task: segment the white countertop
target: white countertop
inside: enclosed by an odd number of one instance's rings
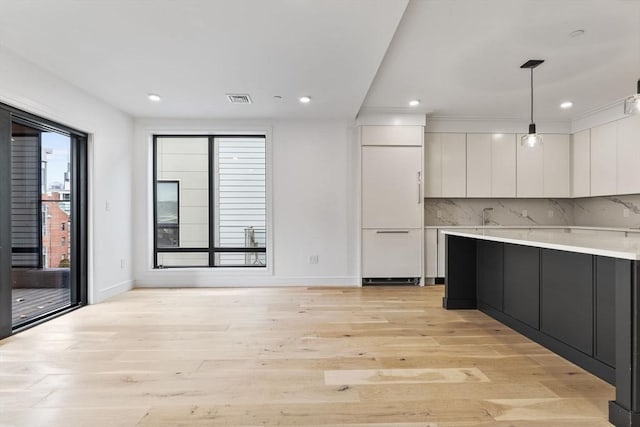
[[[612,231],[621,232],[640,233],[640,229],[634,228],[599,227],[560,225],[485,225],[487,226],[479,225],[433,225],[429,226],[425,226],[424,229],[449,229],[453,230],[458,229],[496,230],[538,229],[552,230],[556,229],[561,230],[565,229],[572,230]]]
[[[548,230],[551,227],[541,227],[547,230],[525,229],[491,229],[487,228],[473,232],[467,231],[457,231],[449,228],[441,233],[449,235],[523,245],[574,252],[633,260],[640,260],[640,235],[634,234],[628,237],[603,235],[596,230],[577,234],[565,232],[561,230]],[[563,229],[573,227],[557,227]],[[459,227],[463,228],[474,228],[472,227]]]

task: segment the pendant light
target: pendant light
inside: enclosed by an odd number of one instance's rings
[[[629,115],[633,115],[640,114],[640,79],[637,82],[637,89],[636,94],[632,95],[625,99],[624,110],[625,114]]]
[[[536,133],[536,126],[533,119],[533,69],[535,68],[544,62],[544,60],[533,60],[529,60],[519,67],[522,69],[530,69],[531,77],[531,117],[528,134],[524,135],[521,139],[521,145],[532,148],[538,145],[541,145],[543,140],[542,135]]]

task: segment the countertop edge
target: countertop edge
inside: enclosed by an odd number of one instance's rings
[[[455,231],[443,230],[442,233],[448,235],[500,242],[551,249],[580,253],[637,261],[640,260],[640,255],[636,252],[627,252],[603,249],[581,246],[568,245],[532,240],[526,240],[504,237],[461,232]]]
[[[640,233],[640,229],[632,228],[599,227],[583,226],[573,226],[551,225],[547,226],[541,225],[515,225],[511,226],[507,225],[502,225],[498,226],[492,225],[488,226],[476,225],[454,225],[450,226],[444,225],[433,225],[429,226],[424,226],[424,229],[486,229],[490,230],[493,229],[497,230],[518,229],[572,229],[581,230],[604,231],[625,232]]]

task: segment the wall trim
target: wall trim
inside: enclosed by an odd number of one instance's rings
[[[229,277],[203,277],[200,275],[189,275],[181,274],[175,278],[169,277],[150,278],[141,280],[136,280],[134,288],[211,288],[244,287],[248,288],[259,287],[272,287],[276,286],[289,287],[361,287],[360,277],[351,276],[298,276],[276,277],[239,276]]]
[[[103,289],[94,292],[94,297],[90,304],[95,304],[103,302],[115,296],[125,292],[129,291],[134,288],[134,280],[126,280],[121,282],[120,282]]]

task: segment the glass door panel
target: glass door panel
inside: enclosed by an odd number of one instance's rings
[[[72,239],[71,233],[72,225],[71,210],[72,196],[71,155],[71,138],[64,134],[45,131],[13,121],[11,143],[11,204],[12,324],[15,328],[47,314],[72,305],[71,279]]]

